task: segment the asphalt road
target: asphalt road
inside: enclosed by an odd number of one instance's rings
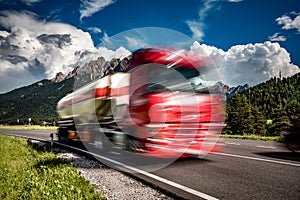
[[[300,199],[300,154],[290,152],[276,142],[269,142],[231,139],[224,139],[225,147],[223,152],[208,155],[205,159],[181,159],[174,162],[166,167],[150,173],[162,178],[160,181],[141,175],[136,175],[140,178],[146,179],[157,186],[172,192],[181,197],[189,199],[201,199],[200,197],[207,199],[280,199]],[[5,133],[21,135],[46,139],[50,139],[49,134],[55,131],[8,131],[0,130],[0,133]],[[198,194],[192,193],[197,190]],[[179,189],[182,185],[184,188]]]
[[[273,142],[250,141],[244,140],[230,140],[226,139],[225,142],[227,144],[224,152],[217,154],[210,154],[203,160],[186,160],[178,161],[169,166],[153,173],[155,174],[181,184],[190,188],[219,199],[296,199],[300,199],[300,155],[295,155],[277,144]],[[191,199],[195,199],[192,195],[187,197]]]
[[[57,131],[53,130],[0,130],[0,134],[2,134],[13,135],[23,137],[21,136],[27,137],[39,139],[45,140],[49,140],[51,139],[50,136],[51,133],[55,133]],[[53,139],[56,140],[57,140],[56,135],[57,134],[53,134],[55,138]]]

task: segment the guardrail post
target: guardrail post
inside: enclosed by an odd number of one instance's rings
[[[53,133],[50,134],[51,142],[51,148],[53,145],[53,135],[54,137]]]

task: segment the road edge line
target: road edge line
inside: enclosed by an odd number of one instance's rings
[[[224,153],[216,152],[214,152],[210,154],[213,154],[227,156],[239,158],[242,158],[254,160],[262,161],[274,163],[288,165],[293,166],[300,167],[300,164],[288,162],[279,161],[275,160],[266,159],[253,157],[247,156],[239,155]]]

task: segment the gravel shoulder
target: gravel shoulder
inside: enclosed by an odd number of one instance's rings
[[[169,200],[174,199],[151,187],[144,184],[116,170],[110,168],[98,162],[76,154],[68,152],[57,153],[58,157],[70,162],[74,163],[77,168],[78,173],[91,183],[97,186],[97,192],[105,197],[110,200],[115,200],[119,199],[128,200],[134,199],[145,200],[159,200],[157,199],[165,200]]]

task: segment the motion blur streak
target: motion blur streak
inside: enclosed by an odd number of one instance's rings
[[[188,56],[183,50],[176,50],[153,48],[136,50],[128,57],[129,65],[125,67],[117,66],[104,76],[78,88],[72,93],[58,101],[57,110],[60,117],[58,135],[60,142],[66,142],[70,140],[82,140],[87,147],[101,155],[105,155],[109,152],[119,151],[123,157],[133,160],[140,160],[138,166],[145,170],[152,171],[153,162],[163,164],[161,167],[166,165],[180,157],[197,157],[202,158],[211,152],[220,150],[219,136],[224,126],[224,119],[225,101],[224,94],[207,83],[212,82],[211,77],[218,77],[212,60],[208,57],[203,56],[195,57]],[[86,77],[75,77],[80,81]],[[153,157],[155,161],[147,159]],[[162,158],[167,158],[163,162]]]

